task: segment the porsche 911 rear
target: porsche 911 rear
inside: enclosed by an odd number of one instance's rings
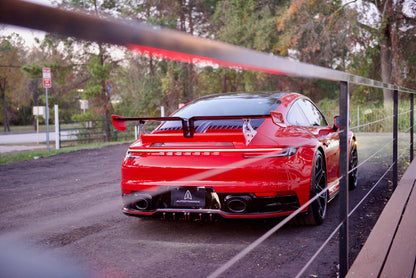
[[[286,215],[297,209],[310,198],[313,148],[297,147],[292,145],[296,140],[297,132],[282,127],[283,117],[277,108],[283,103],[282,107],[287,110],[287,104],[296,96],[288,94],[274,93],[272,94],[232,94],[204,97],[192,102],[169,117],[159,118],[124,118],[113,115],[113,123],[118,130],[126,130],[125,121],[135,121],[141,126],[148,121],[161,121],[160,125],[150,134],[141,134],[140,139],[131,145],[122,164],[122,178],[121,183],[123,202],[123,212],[129,215],[179,219],[199,219],[220,216],[227,218],[265,218]],[[288,132],[285,139],[280,135],[281,131]],[[282,98],[288,103],[281,102]]]

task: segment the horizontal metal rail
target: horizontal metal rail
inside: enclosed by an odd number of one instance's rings
[[[123,46],[161,58],[193,63],[197,62],[216,64],[221,66],[277,74],[346,82],[354,84],[415,94],[416,91],[344,72],[309,64],[293,61],[286,58],[256,51],[225,43],[192,36],[178,31],[165,29],[140,23],[112,18],[101,15],[100,17],[91,15],[81,11],[71,11],[15,0],[1,0],[0,5],[0,23],[9,24],[58,34],[70,37],[75,37],[86,40]]]

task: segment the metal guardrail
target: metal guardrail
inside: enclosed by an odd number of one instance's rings
[[[258,71],[273,74],[279,74],[336,81],[340,83],[340,95],[339,99],[340,115],[340,185],[340,246],[339,250],[340,268],[340,277],[345,277],[349,267],[348,254],[348,146],[347,131],[349,127],[349,84],[354,84],[377,88],[393,90],[394,99],[393,138],[393,184],[397,186],[398,100],[398,92],[410,93],[411,105],[411,140],[410,151],[413,159],[414,95],[416,91],[339,71],[309,64],[301,63],[284,58],[243,48],[220,42],[195,37],[172,30],[167,30],[142,24],[119,20],[107,17],[98,17],[83,13],[63,10],[15,0],[1,0],[0,5],[0,22],[49,32],[96,42],[120,45],[139,52],[154,55],[160,58],[192,63],[199,62],[240,69]]]

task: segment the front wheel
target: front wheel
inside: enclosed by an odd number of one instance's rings
[[[328,201],[328,196],[326,174],[326,170],[325,161],[324,157],[322,153],[318,151],[315,155],[311,180],[310,198],[313,198],[319,194],[321,195],[315,199],[309,206],[307,214],[303,216],[304,223],[307,225],[320,225],[324,220],[326,216],[327,207]]]

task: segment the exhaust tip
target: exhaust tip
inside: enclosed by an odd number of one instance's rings
[[[249,206],[252,200],[250,196],[238,196],[229,195],[224,198],[225,206],[230,212],[237,213],[244,213],[248,211],[249,210]]]
[[[148,194],[140,194],[136,195],[135,194],[136,199],[134,205],[136,209],[141,210],[148,210],[151,206],[152,200],[152,196]]]

